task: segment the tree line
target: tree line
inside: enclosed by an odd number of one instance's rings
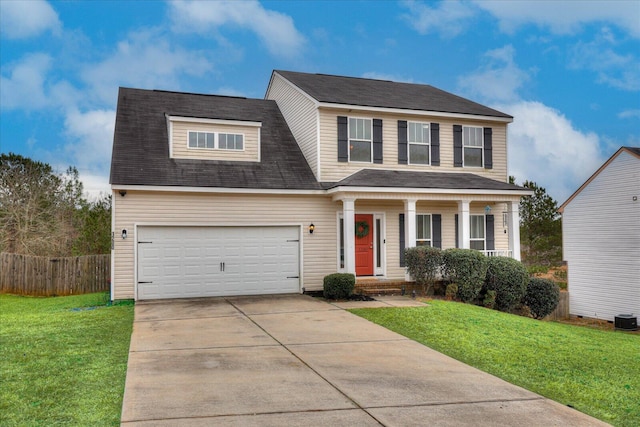
[[[111,195],[102,195],[96,200],[88,200],[83,194],[83,187],[77,168],[69,167],[64,173],[58,173],[48,164],[12,153],[4,154],[0,155],[0,251],[4,252],[43,256],[72,256],[109,253],[111,244]]]

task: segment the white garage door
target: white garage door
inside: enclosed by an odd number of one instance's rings
[[[173,227],[146,226],[138,228],[138,280],[137,299],[187,298],[192,297],[294,293],[300,291],[299,267],[299,227]]]

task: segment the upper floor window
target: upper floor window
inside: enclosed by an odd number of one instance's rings
[[[408,122],[408,133],[407,137],[409,146],[409,164],[424,164],[428,165],[430,162],[430,132],[428,123]]]
[[[354,118],[349,118],[349,160],[356,162],[372,162],[372,119]]]
[[[463,138],[462,136],[463,154],[463,163],[465,167],[483,167],[483,128],[479,127],[463,126],[462,130]]]
[[[232,150],[237,150],[242,151],[244,148],[244,139],[242,134],[215,133],[213,132],[204,132],[188,131],[188,148]]]
[[[433,246],[432,241],[432,230],[431,215],[425,214],[416,214],[416,246]]]
[[[485,215],[470,215],[470,248],[477,250],[485,250]]]

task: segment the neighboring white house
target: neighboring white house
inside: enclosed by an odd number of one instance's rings
[[[570,314],[613,321],[617,314],[631,314],[640,316],[640,148],[622,147],[581,186],[559,209],[562,215],[564,260],[568,263],[568,277],[570,296]]]

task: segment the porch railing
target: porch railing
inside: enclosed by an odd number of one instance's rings
[[[513,258],[513,255],[512,250],[483,250],[484,255],[488,257],[500,256]]]

